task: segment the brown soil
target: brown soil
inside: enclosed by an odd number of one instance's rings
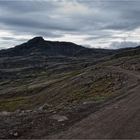
[[[58,112],[52,111],[54,112],[48,112],[36,110],[30,110],[21,112],[16,112],[12,114],[6,114],[4,113],[0,115],[0,138],[15,138],[19,138],[17,139],[24,138],[54,138],[52,139],[60,138],[69,139],[74,138],[72,139],[79,138],[77,139],[83,138],[81,139],[92,138],[120,138],[118,139],[125,138],[125,139],[132,138],[140,138],[140,105],[139,107],[140,101],[140,86],[139,84],[140,74],[134,71],[125,70],[121,68],[109,67],[111,71],[120,71],[130,76],[135,82],[133,86],[132,86],[126,91],[119,96],[110,100],[107,102],[100,104],[91,103],[89,104],[77,106],[76,108],[71,108],[70,110],[66,110]],[[65,120],[61,121],[56,120],[57,116],[59,120]]]
[[[115,138],[123,139],[121,138],[130,139],[140,139],[140,85],[138,85],[138,86],[128,91],[128,96],[116,102],[104,107],[98,111],[94,113],[93,113],[79,122],[75,124],[66,131],[60,133],[56,135],[51,136],[50,138],[65,138],[69,139],[73,138],[84,139],[91,139],[96,138],[101,139],[99,138],[108,139],[117,139]],[[138,78],[138,80],[140,79],[140,75],[137,73],[133,73],[129,71],[126,70],[122,70],[125,72]],[[118,69],[121,70],[123,69]]]

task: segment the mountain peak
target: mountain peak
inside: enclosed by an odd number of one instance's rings
[[[35,37],[29,40],[28,43],[34,43],[42,42],[46,41],[42,38],[44,37],[39,36],[37,37]]]
[[[24,56],[33,55],[38,55],[53,56],[62,56],[73,57],[86,56],[90,55],[102,57],[103,56],[110,54],[110,51],[90,49],[70,42],[66,42],[52,41],[46,41],[40,36],[36,37],[35,37],[24,43],[9,49],[2,51],[0,51],[0,57],[15,56]]]

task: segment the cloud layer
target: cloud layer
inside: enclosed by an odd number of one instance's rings
[[[140,17],[139,19],[140,11],[140,0],[124,0],[120,1],[116,0],[85,0],[87,1],[79,0],[23,0],[19,1],[15,0],[2,0],[0,3],[0,48],[11,47],[35,36],[42,36],[46,39],[50,40],[71,41],[76,43],[94,47],[109,48],[113,48],[128,47],[121,44],[127,44],[129,47],[139,43],[140,37]]]

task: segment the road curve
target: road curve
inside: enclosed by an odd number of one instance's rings
[[[130,94],[126,97],[116,102],[105,107],[85,118],[79,122],[73,125],[72,127],[65,131],[53,136],[51,136],[51,138],[55,138],[72,139],[70,138],[77,139],[94,139],[92,138],[101,139],[118,139],[116,138],[123,139],[121,138],[129,139],[133,138],[138,139],[140,139],[140,85],[139,85],[133,89],[130,90],[131,94]]]

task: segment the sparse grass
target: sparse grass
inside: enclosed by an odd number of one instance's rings
[[[0,111],[7,110],[5,111],[10,111],[10,112],[14,111],[18,109],[24,109],[29,108],[30,104],[31,106],[31,101],[27,98],[20,97],[16,97],[16,98],[7,99],[3,100],[0,100]]]
[[[85,101],[94,101],[100,103],[108,99],[113,96],[115,96],[115,91],[113,91],[113,87],[114,85],[113,80],[115,79],[109,78],[107,79],[103,78],[101,79],[100,79],[95,82],[91,83],[92,84],[88,87],[83,85],[82,87],[76,87],[72,89],[71,90],[71,91],[62,95],[61,94],[61,98],[58,97],[54,102],[55,102],[57,107],[58,106],[61,104],[61,106],[65,107],[66,106],[70,106],[72,105],[81,103]]]
[[[67,106],[70,106],[81,103],[85,101],[89,101],[102,102],[111,97],[114,96],[115,92],[113,91],[114,83],[114,78],[112,77],[103,77],[105,71],[101,71],[101,75],[99,70],[94,69],[96,70],[91,71],[87,69],[86,71],[80,70],[75,70],[68,72],[64,72],[55,74],[48,77],[45,74],[45,72],[41,73],[39,77],[32,79],[28,78],[31,80],[30,81],[29,83],[25,77],[25,84],[24,82],[24,78],[23,81],[15,82],[15,88],[16,86],[15,93],[17,94],[12,93],[12,97],[7,98],[3,99],[0,100],[0,111],[5,110],[10,111],[14,111],[18,109],[32,109],[41,106],[46,103],[50,105],[52,105],[51,109],[63,108]],[[89,82],[87,81],[91,78],[88,77],[92,77],[93,81]],[[95,75],[97,74],[98,76]]]

